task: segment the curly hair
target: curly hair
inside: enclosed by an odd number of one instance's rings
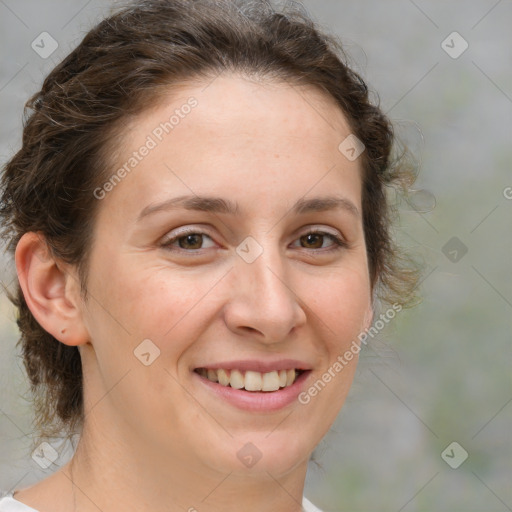
[[[405,194],[416,178],[413,169],[397,152],[392,124],[379,107],[370,101],[368,88],[363,79],[350,68],[341,43],[336,37],[323,33],[302,9],[292,4],[278,12],[268,0],[142,0],[118,9],[87,33],[82,41],[45,79],[41,90],[26,102],[22,147],[5,165],[1,179],[1,199],[2,237],[12,255],[23,233],[36,232],[42,235],[54,257],[77,266],[83,299],[87,298],[87,264],[93,237],[95,219],[100,203],[92,192],[110,175],[113,164],[111,149],[125,121],[153,106],[175,86],[195,80],[206,80],[226,70],[296,85],[313,86],[335,100],[347,119],[352,131],[366,146],[361,156],[363,222],[372,290],[377,301],[407,305],[413,304],[418,276],[417,268],[395,242],[391,230],[396,210],[386,192],[392,189]],[[45,435],[73,431],[83,424],[82,366],[78,349],[61,343],[38,324],[28,307],[19,284],[8,296],[17,309],[17,324],[21,333],[19,343],[33,394],[36,428]]]

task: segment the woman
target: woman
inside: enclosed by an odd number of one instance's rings
[[[385,187],[411,185],[411,175],[391,162],[392,128],[379,108],[370,104],[365,83],[343,63],[337,41],[323,34],[300,12],[277,13],[266,1],[146,0],[121,9],[89,32],[79,46],[47,76],[41,91],[30,100],[22,148],[6,165],[2,179],[4,238],[14,254],[20,285],[13,300],[18,309],[24,362],[36,397],[36,412],[42,436],[79,433],[81,439],[70,462],[35,486],[15,490],[0,502],[0,511],[202,511],[318,510],[302,495],[309,457],[335,419],[350,388],[365,331],[370,327],[379,298],[401,308],[412,296],[416,273],[402,264],[389,234],[390,207]],[[38,456],[52,460],[47,443]]]

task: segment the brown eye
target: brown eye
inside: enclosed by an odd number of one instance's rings
[[[301,242],[301,243],[306,244],[309,246],[305,248],[321,248],[323,244],[323,241],[324,235],[316,233],[311,233],[304,235],[300,238]]]
[[[173,236],[163,240],[161,247],[173,251],[182,249],[188,252],[191,252],[202,249],[211,248],[216,245],[208,234],[198,231],[191,231]],[[205,242],[210,244],[205,246]]]
[[[333,234],[321,231],[311,231],[301,236],[297,241],[303,249],[316,250],[320,249],[322,253],[338,250],[348,247],[348,246],[344,239]],[[331,240],[332,244],[324,246],[324,243],[326,238]]]
[[[202,234],[196,233],[198,234],[189,234],[178,238],[179,243],[179,247],[185,249],[200,249],[203,241],[202,238]]]

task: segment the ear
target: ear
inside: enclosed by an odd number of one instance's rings
[[[372,323],[374,315],[374,310],[373,303],[370,303],[367,310],[366,310],[364,319],[363,324],[363,330],[365,331],[369,329]]]
[[[42,328],[62,343],[72,346],[83,345],[89,341],[89,335],[82,319],[82,314],[79,281],[72,271],[72,267],[56,260],[50,251],[43,235],[33,232],[23,234],[17,245],[15,255],[16,268],[20,285],[27,305],[33,315]]]

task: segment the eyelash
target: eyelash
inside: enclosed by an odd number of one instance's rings
[[[318,235],[330,238],[334,244],[328,248],[311,249],[303,248],[304,249],[317,252],[320,251],[324,254],[341,250],[348,247],[347,242],[342,238],[327,232],[319,230],[312,230],[301,235],[298,239],[311,234]],[[172,244],[190,235],[204,235],[211,239],[208,233],[195,229],[190,229],[182,232],[175,236],[164,241],[161,245],[161,247],[167,250],[180,252],[181,251],[194,254],[202,249],[193,249],[189,250],[181,248],[173,248]]]

